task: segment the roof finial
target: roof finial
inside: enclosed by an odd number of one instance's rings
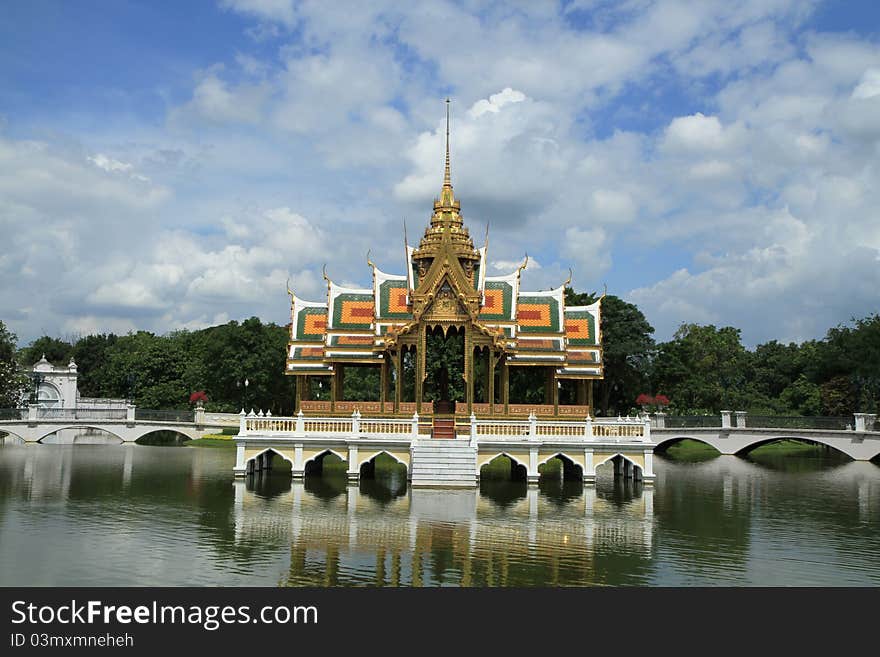
[[[328,295],[329,295],[332,283],[326,272],[326,263],[325,263],[322,268],[322,276],[323,278],[326,282],[328,291]]]
[[[290,281],[290,277],[288,277],[287,280],[286,284],[287,292],[291,298],[291,304],[295,300],[295,296],[294,292],[290,289],[289,283]]]

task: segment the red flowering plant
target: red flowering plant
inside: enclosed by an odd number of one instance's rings
[[[199,390],[201,391],[196,391],[191,394],[189,400],[191,404],[195,404],[200,407],[204,405],[204,403],[208,401],[208,398],[206,394],[203,390]]]
[[[636,398],[635,404],[641,407],[643,412],[648,412],[649,410],[660,411],[665,407],[669,405],[670,401],[667,396],[660,394],[652,397],[650,394],[642,393]]]

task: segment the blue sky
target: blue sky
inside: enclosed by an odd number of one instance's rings
[[[572,270],[579,290],[608,290],[640,305],[663,341],[684,321],[738,326],[746,343],[821,337],[828,327],[880,310],[880,214],[876,201],[880,170],[880,9],[875,2],[588,0],[560,3],[335,3],[279,0],[222,0],[218,2],[7,2],[0,11],[0,230],[7,238],[0,256],[0,317],[26,342],[43,333],[71,336],[90,332],[195,328],[258,314],[266,321],[287,322],[286,279],[301,297],[320,299],[322,265],[338,283],[369,284],[366,250],[384,271],[403,272],[403,223],[417,242],[442,179],[444,97],[453,98],[453,180],[468,225],[479,240],[490,223],[490,259],[497,274],[509,272],[527,251],[534,260],[522,282],[532,290],[557,286]]]

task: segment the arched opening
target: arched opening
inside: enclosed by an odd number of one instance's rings
[[[269,448],[251,458],[248,462],[249,477],[247,477],[249,489],[253,491],[260,496],[269,499],[289,491],[292,479],[291,475],[292,465],[281,453]]]
[[[325,451],[310,459],[304,465],[304,474],[306,478],[318,476],[337,477],[346,478],[347,462],[340,456],[330,450]]]
[[[759,465],[784,472],[810,472],[835,467],[854,460],[848,455],[831,445],[801,438],[779,436],[754,443],[739,451],[737,455]]]
[[[408,467],[383,450],[360,465],[359,489],[362,493],[381,504],[386,504],[405,494],[407,486]]]
[[[360,479],[372,479],[385,480],[397,478],[398,479],[402,477],[404,481],[406,480],[408,469],[406,464],[398,460],[385,451],[380,451],[364,462],[360,464]]]
[[[183,446],[191,441],[190,437],[178,431],[164,429],[149,432],[143,435],[136,440],[136,444],[144,446],[156,446],[160,447],[177,446]]]
[[[506,508],[516,503],[527,496],[528,487],[526,466],[505,454],[500,454],[481,467],[479,480],[480,494],[488,498],[496,505],[502,508]]]
[[[119,436],[111,432],[95,427],[70,427],[55,431],[42,437],[38,442],[45,445],[117,445],[124,442]]]
[[[480,468],[480,478],[481,482],[485,480],[518,481],[527,481],[527,469],[525,465],[506,454],[503,453],[496,456]]]
[[[559,452],[538,466],[539,478],[538,484],[541,494],[559,507],[563,507],[576,499],[581,497],[583,493],[583,468],[567,456]]]
[[[573,481],[583,481],[583,468],[567,456],[560,452],[538,465],[539,479]]]
[[[643,489],[642,470],[640,466],[621,454],[617,454],[597,464],[595,484],[597,492],[602,498],[620,507],[624,507],[642,494]]]
[[[453,326],[435,326],[427,331],[425,348],[426,352],[425,357],[426,378],[424,384],[423,401],[433,401],[435,413],[453,413],[455,402],[463,402],[466,398],[465,383],[463,378],[464,368],[464,329]]]
[[[655,453],[661,455],[668,460],[687,462],[698,462],[707,461],[715,458],[721,454],[717,449],[707,443],[694,438],[674,437],[660,443],[654,448]]]
[[[622,454],[618,453],[616,455],[609,457],[596,465],[596,471],[597,479],[601,476],[605,477],[610,475],[615,479],[622,479],[627,481],[638,480],[642,480],[642,466]]]

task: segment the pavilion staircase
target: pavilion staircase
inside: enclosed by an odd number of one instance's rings
[[[454,417],[445,418],[439,417],[435,417],[433,423],[432,438],[437,439],[447,439],[445,440],[455,439],[456,435],[455,421]]]
[[[476,448],[471,446],[469,439],[455,439],[455,418],[435,418],[431,439],[420,439],[412,442],[412,457],[411,486],[416,487],[474,487],[476,483]]]

